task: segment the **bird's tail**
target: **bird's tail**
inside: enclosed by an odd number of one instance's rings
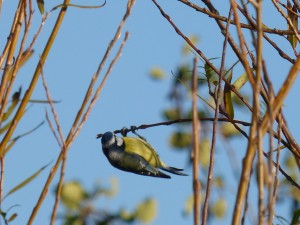
[[[163,165],[161,169],[165,171],[169,172],[173,174],[184,176],[188,176],[187,174],[180,172],[183,171],[183,169],[179,169],[174,167],[170,167],[166,165]]]

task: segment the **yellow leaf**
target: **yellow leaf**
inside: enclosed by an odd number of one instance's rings
[[[151,198],[147,199],[143,202],[137,206],[135,213],[137,219],[141,222],[145,224],[151,223],[156,217],[157,213],[157,203],[155,199]]]
[[[43,14],[44,16],[44,0],[37,0],[37,4],[40,12],[42,16]]]
[[[230,119],[233,119],[234,117],[234,110],[232,101],[231,92],[230,86],[226,83],[224,87],[224,92],[223,99],[225,108],[228,115]],[[231,83],[232,77],[232,71],[227,79],[229,83]]]
[[[175,108],[170,108],[172,109],[168,109],[163,112],[164,114],[165,119],[170,120],[175,120],[180,118],[180,114],[179,109]]]
[[[185,43],[182,50],[183,55],[186,55],[192,52],[192,49],[189,44],[185,42]],[[194,44],[192,45],[197,45],[197,44],[199,41],[199,37],[195,35],[191,36],[190,35],[189,40]]]
[[[171,146],[177,149],[180,149],[185,148],[191,145],[192,141],[192,137],[190,133],[178,132],[176,132],[172,134],[169,141]]]
[[[69,209],[76,209],[79,207],[80,203],[84,198],[85,192],[84,194],[84,190],[79,182],[73,181],[71,182],[66,182],[63,186],[61,195],[63,204]]]
[[[37,177],[49,164],[45,165],[47,166],[44,166],[32,175],[13,188],[5,195],[3,199],[10,195],[19,190],[25,186]]]
[[[212,212],[216,218],[221,219],[225,216],[227,209],[227,203],[225,199],[223,198],[218,199],[214,204],[213,202],[212,208]]]
[[[210,155],[211,145],[211,141],[209,139],[205,139],[201,141],[199,149],[200,151],[199,155],[199,159],[198,159],[202,167],[208,168],[210,161]]]
[[[224,137],[228,138],[233,137],[241,134],[240,133],[236,128],[235,128],[233,124],[229,123],[224,123],[220,126],[220,130]]]
[[[243,74],[235,80],[235,82],[231,85],[234,86],[236,90],[240,90],[245,84],[248,80],[248,76],[247,73],[245,73]],[[233,92],[232,94],[234,94]]]
[[[297,30],[298,30],[298,23],[297,8],[295,4],[292,8],[292,6],[290,2],[291,1],[287,1],[288,14],[288,18],[290,19],[292,23],[294,28]],[[287,37],[293,48],[295,48],[297,44],[298,41],[295,35],[287,35]],[[293,31],[292,27],[288,24],[288,29],[289,31]]]
[[[165,78],[165,73],[161,68],[157,67],[153,67],[150,71],[149,73],[150,77],[154,80],[161,80]]]
[[[194,200],[194,196],[192,195],[190,195],[186,200],[184,206],[184,215],[186,216],[190,215],[193,211]]]
[[[268,166],[266,162],[264,161],[262,162],[263,176],[263,186],[267,186],[268,182],[268,177],[269,175],[268,170]],[[256,178],[258,184],[259,174],[259,165],[257,162],[256,167]]]

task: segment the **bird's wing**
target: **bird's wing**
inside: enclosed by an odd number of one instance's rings
[[[111,164],[117,168],[125,171],[134,173],[146,176],[158,177],[163,178],[171,178],[170,176],[160,171],[155,167],[149,164],[144,158],[137,154],[125,152],[120,154],[122,154],[122,160],[117,162],[111,160]]]
[[[124,137],[125,145],[125,152],[128,153],[133,153],[138,155],[145,159],[148,163],[154,167],[159,167],[161,166],[161,162],[158,154],[150,144],[140,139],[131,137]]]

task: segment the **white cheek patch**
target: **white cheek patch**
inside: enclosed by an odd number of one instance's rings
[[[115,136],[116,140],[117,146],[119,146],[119,147],[123,145],[123,141],[124,142],[122,138],[116,137]]]

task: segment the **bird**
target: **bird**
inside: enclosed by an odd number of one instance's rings
[[[139,138],[131,137],[120,137],[116,136],[113,132],[107,132],[103,134],[101,139],[102,149],[104,154],[107,158],[111,165],[118,169],[129,172],[141,175],[154,177],[161,178],[166,178],[170,179],[171,177],[159,170],[163,170],[176,175],[187,176],[187,174],[182,173],[183,169],[179,169],[174,167],[169,166],[161,160],[158,154],[152,146],[146,141]]]

